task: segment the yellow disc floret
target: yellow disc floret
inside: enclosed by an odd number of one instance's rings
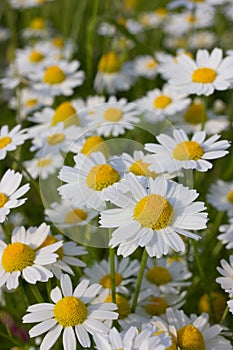
[[[160,195],[156,194],[151,194],[151,195],[143,197],[136,205],[134,209],[134,219],[138,221],[142,226],[153,229],[154,230],[158,230],[166,228],[170,224],[173,217],[173,208],[167,199]]]
[[[0,193],[0,208],[2,208],[5,204],[6,203],[8,202],[8,198],[4,193]]]
[[[52,119],[51,125],[54,126],[58,123],[63,122],[65,127],[67,127],[71,125],[80,125],[79,117],[78,116],[76,111],[70,102],[66,101],[59,105],[56,109]]]
[[[107,187],[112,185],[120,180],[120,176],[119,174],[111,165],[107,164],[101,164],[94,166],[90,171],[86,179],[86,183],[88,187],[94,189],[92,190],[100,191]]]
[[[29,266],[34,265],[33,264],[35,257],[35,251],[29,246],[23,243],[18,242],[14,242],[14,243],[8,245],[3,252],[2,259],[2,266],[4,270],[8,272],[21,271],[25,268]]]
[[[111,281],[111,276],[112,275],[108,274],[104,276],[103,276],[100,281],[99,283],[101,284],[103,288],[108,288],[110,289],[112,284]],[[123,279],[121,275],[120,274],[116,272],[115,275],[115,285],[117,286],[121,284],[119,283],[121,283]]]
[[[131,164],[129,171],[133,173],[137,176],[141,176],[152,177],[154,180],[157,176],[157,174],[155,171],[151,171],[148,169],[151,164],[149,163],[145,163],[140,159]]]
[[[113,52],[109,52],[105,54],[101,57],[101,58],[98,65],[98,70],[104,73],[108,73],[110,74],[119,72],[121,68],[121,64],[119,59],[117,55]]]
[[[153,103],[154,107],[160,109],[164,109],[169,105],[171,104],[172,100],[169,96],[163,95],[161,95],[155,98]]]
[[[192,77],[192,81],[196,83],[201,83],[205,84],[207,83],[211,83],[216,79],[217,75],[216,71],[211,68],[207,68],[203,67],[205,68],[198,68],[193,72]]]
[[[44,18],[39,17],[34,18],[30,23],[29,26],[31,29],[39,30],[43,30],[45,27],[45,23],[43,19]]]
[[[204,152],[203,148],[195,141],[185,141],[178,144],[177,145],[173,151],[173,155],[174,159],[182,161],[189,160],[198,160],[203,156]]]
[[[198,310],[201,314],[201,312],[205,312],[209,314],[211,320],[215,320],[220,321],[223,315],[225,309],[227,305],[226,301],[226,297],[222,293],[214,291],[211,291],[209,295],[205,294],[200,297],[198,304]]]
[[[66,296],[58,301],[55,306],[54,309],[54,316],[58,323],[64,327],[73,327],[75,326],[83,323],[87,317],[88,312],[87,309],[86,305],[79,299],[73,296]]]
[[[119,319],[123,319],[127,317],[131,312],[131,310],[129,302],[122,296],[117,293],[116,294],[116,299],[117,311],[119,315]],[[103,301],[106,302],[112,302],[112,294],[111,294]]]
[[[201,332],[194,326],[190,324],[181,328],[177,331],[177,345],[183,350],[205,350],[206,348],[204,338]]]
[[[59,48],[63,48],[64,46],[64,39],[61,37],[55,37],[52,39],[52,43],[55,47]]]
[[[66,78],[66,76],[62,69],[57,66],[51,66],[47,68],[44,73],[43,80],[46,83],[52,85],[59,84],[65,80]]]
[[[208,116],[206,114],[204,107],[202,103],[196,103],[194,102],[187,108],[184,114],[184,120],[188,123],[195,125],[199,124],[203,121],[202,120],[205,112],[205,120],[208,120]]]
[[[158,65],[156,61],[153,59],[150,60],[146,63],[146,67],[149,69],[153,69]]]
[[[35,63],[41,62],[44,58],[44,56],[41,52],[34,50],[36,51],[32,51],[29,57],[29,61]]]
[[[47,138],[47,143],[50,145],[55,145],[64,141],[65,137],[66,136],[62,133],[58,133],[50,135]]]
[[[110,153],[109,149],[106,143],[103,138],[97,135],[92,135],[94,136],[91,136],[86,139],[80,152],[88,156],[89,156],[94,152],[102,152],[106,159],[107,158],[108,158]]]
[[[117,108],[109,108],[104,111],[104,119],[111,122],[117,122],[122,119],[123,114],[121,110]]]
[[[74,224],[79,223],[83,221],[87,218],[87,214],[84,210],[77,208],[78,209],[74,209],[68,212],[65,217],[65,223],[70,224]]]
[[[52,162],[52,160],[48,158],[46,158],[42,159],[44,158],[37,160],[37,167],[40,168],[48,167]]]
[[[233,203],[233,190],[231,190],[227,195],[227,199],[232,205]]]
[[[25,106],[29,108],[34,106],[38,103],[38,99],[29,99],[25,101]]]
[[[0,138],[0,149],[4,148],[5,147],[9,144],[10,144],[12,140],[11,138],[7,136],[4,136]]]
[[[160,266],[154,266],[153,268],[149,269],[146,273],[146,278],[152,283],[156,285],[160,285],[168,283],[172,281],[172,278],[170,273],[167,268]]]
[[[147,305],[146,305],[145,309],[147,313],[153,316],[159,316],[163,314],[166,310],[169,305],[168,304],[163,298],[159,297],[154,297],[149,300]]]

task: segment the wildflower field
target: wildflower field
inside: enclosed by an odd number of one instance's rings
[[[233,132],[233,0],[176,0],[164,1],[120,0],[110,1],[88,0],[1,0],[0,5],[0,290],[0,350],[93,349],[104,350],[233,350],[233,156],[231,143]]]

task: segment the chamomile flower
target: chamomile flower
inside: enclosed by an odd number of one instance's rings
[[[215,33],[208,31],[201,31],[199,32],[194,32],[194,33],[190,35],[188,42],[189,43],[189,47],[195,49],[204,49],[204,48],[208,49],[213,47],[217,40]]]
[[[231,182],[226,182],[222,180],[217,180],[217,182],[211,185],[209,191],[206,198],[207,198],[207,202],[209,203],[215,208],[220,211],[227,211],[228,215],[232,215],[233,213],[233,181]]]
[[[34,17],[29,23],[27,27],[22,32],[22,34],[23,38],[27,39],[32,38],[44,38],[49,35],[49,30],[47,24],[42,17]]]
[[[156,336],[148,329],[144,329],[140,331],[135,327],[132,326],[126,331],[119,332],[115,327],[111,329],[108,335],[105,335],[101,333],[97,333],[93,336],[96,347],[96,349],[101,350],[114,350],[118,349],[137,350],[148,350],[152,349],[157,350],[166,350],[170,345],[170,337],[165,334],[159,334]]]
[[[84,280],[77,285],[74,292],[71,280],[68,275],[62,275],[60,280],[61,288],[57,287],[52,290],[50,294],[53,303],[45,303],[30,305],[27,310],[29,313],[23,317],[23,323],[30,323],[41,322],[32,328],[29,332],[30,337],[35,337],[48,332],[44,338],[40,346],[40,350],[47,350],[51,349],[58,339],[63,331],[63,346],[65,350],[72,350],[76,349],[77,341],[85,348],[91,347],[91,342],[89,334],[94,335],[96,332],[108,334],[110,328],[104,324],[103,321],[116,319],[118,314],[114,312],[116,305],[112,303],[107,303],[93,304],[93,300],[101,289],[99,284],[89,285],[89,280]]]
[[[212,168],[212,164],[208,160],[220,158],[224,156],[229,152],[225,150],[230,147],[229,141],[223,140],[218,141],[221,135],[214,135],[205,140],[206,135],[205,131],[195,132],[190,141],[184,130],[173,130],[173,137],[164,134],[160,134],[157,139],[160,144],[146,144],[145,148],[147,151],[155,153],[157,161],[162,165],[160,166],[169,172],[176,171],[182,169],[195,169],[199,171],[204,172]],[[150,169],[153,170],[153,164]]]
[[[178,112],[183,110],[190,104],[190,100],[185,93],[181,93],[174,87],[170,85],[165,84],[162,89],[155,89],[148,92],[146,96],[142,98],[137,101],[141,106],[149,107],[150,110],[144,113],[145,119],[152,122],[155,120],[155,115],[159,117],[164,116],[172,115]]]
[[[219,228],[219,231],[222,232],[217,238],[222,241],[222,243],[226,245],[226,249],[232,249],[233,247],[233,218],[230,218],[229,220],[229,224],[225,225],[221,225]]]
[[[59,187],[58,190],[63,199],[70,200],[72,205],[86,205],[91,208],[99,210],[105,207],[105,191],[120,181],[122,175],[121,161],[117,162],[115,161],[113,166],[112,161],[107,161],[103,154],[101,152],[91,153],[89,157],[81,153],[74,157],[75,167],[63,166],[61,170],[58,178],[67,183]]]
[[[47,216],[47,219],[51,221],[52,223],[60,228],[66,228],[74,226],[82,226],[86,225],[94,218],[98,215],[98,212],[97,212],[92,209],[91,210],[86,207],[87,206],[77,207],[71,206],[70,202],[68,201],[63,200],[60,204],[55,202],[51,203],[50,208],[46,209],[45,212]]]
[[[28,172],[30,173],[32,177],[36,179],[38,177],[43,180],[47,179],[50,175],[54,174],[60,168],[64,162],[64,158],[59,154],[54,154],[50,153],[52,154],[47,154],[43,156],[39,157],[34,157],[33,159],[26,161],[23,163]]]
[[[106,137],[110,136],[111,134],[116,137],[125,133],[125,130],[131,130],[134,128],[134,124],[140,122],[139,115],[141,112],[137,105],[132,103],[128,103],[126,99],[122,98],[118,100],[115,96],[111,96],[105,105],[99,106],[94,109],[92,114],[86,116],[87,120],[88,120],[87,125],[95,128],[98,135]]]
[[[63,242],[62,246],[54,252],[58,255],[56,262],[52,264],[46,265],[46,266],[54,275],[57,279],[61,278],[62,273],[68,273],[74,275],[73,271],[69,265],[79,267],[83,267],[87,265],[81,260],[77,257],[87,254],[87,252],[82,246],[78,246],[74,241],[70,241],[68,242]],[[54,235],[49,234],[46,238],[40,245],[39,249],[49,246],[57,242],[62,242],[62,235]]]
[[[232,69],[233,63],[233,56],[228,56],[223,58],[223,50],[219,48],[214,48],[210,54],[207,50],[197,50],[196,61],[186,55],[181,55],[177,58],[178,62],[176,65],[171,67],[169,83],[178,87],[181,92],[190,94],[205,95],[207,96],[212,94],[216,90],[226,90],[230,87],[230,83],[233,78],[233,73]]]
[[[41,243],[45,240],[49,233],[50,227],[43,223],[38,227],[30,227],[27,231],[23,226],[15,228],[12,233],[11,242],[8,246],[5,242],[0,241],[0,277],[1,275],[0,287],[6,285],[7,289],[16,289],[19,284],[19,277],[22,276],[29,284],[34,284],[38,281],[45,282],[54,275],[44,266],[56,261],[58,255],[54,252],[62,246],[62,242],[57,242],[45,248],[40,248]]]
[[[97,152],[101,152],[106,157],[104,158],[108,159],[110,155],[110,147],[109,149],[108,144],[101,136],[94,134],[93,136],[92,131],[93,130],[87,129],[87,132],[85,133],[85,137],[82,137],[77,140],[76,144],[77,152],[83,153],[84,154],[88,156],[93,153]]]
[[[29,184],[26,184],[21,187],[19,187],[22,180],[22,175],[19,173],[9,169],[10,170],[7,170],[3,176],[0,181],[0,223],[4,222],[11,209],[18,207],[24,204],[26,200],[26,198],[19,198],[21,197],[28,191],[30,187]]]
[[[135,58],[134,61],[135,72],[138,76],[147,78],[148,79],[154,79],[158,73],[158,64],[155,59],[154,57],[147,55],[140,55]]]
[[[140,22],[146,29],[151,28],[155,28],[159,26],[164,26],[164,25],[169,18],[169,12],[167,8],[163,7],[159,7],[154,10],[155,11],[146,12],[142,13],[140,17]]]
[[[95,79],[94,83],[94,87],[98,93],[104,91],[105,89],[107,93],[112,94],[118,91],[127,90],[131,87],[135,80],[133,63],[131,62],[121,63],[119,58],[116,53],[110,51],[110,52],[104,54],[100,59],[98,66],[98,70]]]
[[[184,6],[189,9],[193,9],[193,8],[197,7],[204,8],[202,7],[206,5],[213,6],[220,5],[224,4],[228,2],[228,0],[173,0],[169,5],[170,8],[175,8],[179,6]]]
[[[139,263],[136,259],[130,261],[128,257],[120,260],[115,256],[115,278],[116,292],[123,294],[128,294],[129,292],[127,285],[134,283],[140,267]],[[111,293],[111,284],[110,265],[110,261],[103,260],[95,263],[92,267],[87,267],[84,269],[84,273],[90,281],[92,283],[99,283],[103,288],[108,290],[109,293]]]
[[[159,258],[164,254],[167,255],[170,247],[177,252],[185,250],[185,245],[180,235],[196,239],[200,237],[188,230],[202,229],[206,227],[207,213],[201,213],[205,208],[203,202],[193,202],[198,196],[197,192],[167,179],[161,176],[154,179],[148,178],[148,187],[146,190],[135,175],[130,173],[125,175],[124,180],[124,185],[128,188],[128,192],[120,192],[120,185],[116,193],[117,186],[107,192],[108,199],[120,208],[102,211],[100,221],[101,227],[117,227],[113,233],[109,244],[112,248],[118,246],[117,255],[130,256],[139,246],[145,247],[150,257],[155,256]]]
[[[220,264],[221,262],[221,267],[217,267],[217,271],[224,277],[220,277],[216,278],[216,282],[220,284],[222,289],[223,289],[226,291],[232,289],[233,291],[233,277],[232,279],[233,273],[233,255],[230,255],[229,260],[230,258],[230,263],[228,263],[225,259],[221,259]]]
[[[50,96],[54,96],[61,95],[68,96],[72,95],[75,87],[82,85],[84,78],[84,72],[79,70],[80,62],[76,60],[70,62],[64,60],[57,62],[57,64],[48,66],[44,69],[39,70],[35,72],[31,75],[31,79],[34,81],[33,88],[44,95]]]
[[[186,316],[183,310],[176,310],[169,307],[166,311],[166,317],[162,320],[161,318],[155,317],[153,319],[152,324],[154,324],[159,331],[164,332],[168,332],[171,337],[173,346],[174,349],[178,348],[181,350],[191,349],[206,350],[211,350],[215,349],[224,350],[228,350],[232,349],[231,343],[220,334],[223,329],[223,327],[217,324],[211,325],[209,323],[209,317],[207,313],[203,313],[199,316],[192,314],[190,317]]]
[[[54,1],[54,0],[20,0],[9,0],[10,6],[15,9],[19,9],[21,10],[29,8],[39,7],[49,2]]]
[[[16,149],[17,147],[18,146],[23,144],[26,139],[28,139],[27,129],[21,129],[20,125],[15,126],[12,130],[9,130],[8,125],[5,125],[0,128],[0,160],[1,160],[5,158],[8,151],[12,151]]]

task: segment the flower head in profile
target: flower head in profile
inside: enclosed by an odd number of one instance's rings
[[[145,149],[150,152],[155,153],[156,157],[155,158],[161,166],[163,168],[169,172],[177,171],[181,169],[195,169],[199,171],[204,172],[212,168],[213,164],[208,161],[210,160],[220,158],[224,156],[228,153],[227,148],[231,147],[227,140],[219,140],[222,135],[214,135],[205,141],[206,134],[204,131],[196,132],[190,140],[184,130],[173,130],[173,138],[165,134],[161,134],[156,138],[160,144],[146,144]],[[150,169],[153,170],[153,164]]]
[[[177,252],[185,250],[185,245],[181,236],[184,236],[196,239],[200,238],[197,234],[191,233],[190,230],[197,230],[206,228],[207,214],[201,212],[205,209],[204,202],[193,202],[198,196],[197,192],[167,179],[161,176],[155,179],[149,178],[146,189],[141,183],[139,179],[132,173],[126,174],[120,185],[108,190],[106,197],[119,208],[102,211],[100,219],[100,223],[102,227],[112,227],[116,228],[113,232],[109,245],[113,247],[119,246],[117,252],[118,255],[128,256],[134,252],[138,247],[145,247],[150,257],[156,256],[158,259],[164,254],[168,254],[170,247]],[[122,192],[120,186],[125,187]]]
[[[60,280],[61,284],[61,288],[57,287],[52,290],[50,294],[53,303],[42,303],[29,306],[27,310],[29,313],[23,317],[23,323],[34,323],[39,322],[39,324],[33,327],[29,332],[30,337],[36,337],[48,332],[44,338],[40,346],[40,350],[47,350],[51,349],[58,339],[63,331],[63,346],[65,350],[72,350],[76,349],[77,341],[85,348],[91,347],[91,340],[89,334],[94,335],[96,332],[108,334],[110,328],[104,324],[104,320],[110,320],[117,319],[118,314],[113,311],[117,309],[115,303],[105,303],[93,304],[93,300],[101,289],[101,285],[97,284],[89,285],[89,280],[84,280],[78,284],[74,290],[72,284],[70,277],[67,275],[62,275]]]
[[[22,276],[29,284],[34,284],[38,281],[47,282],[53,275],[50,270],[45,267],[47,265],[55,262],[58,256],[55,252],[57,250],[62,246],[62,241],[58,242],[55,242],[49,246],[45,247],[40,247],[40,246],[48,235],[50,228],[49,226],[43,223],[38,227],[30,227],[27,231],[23,226],[15,228],[12,233],[11,242],[8,246],[5,242],[0,241],[0,274],[1,278],[0,283],[0,287],[6,285],[7,289],[16,289],[19,284],[19,277]]]

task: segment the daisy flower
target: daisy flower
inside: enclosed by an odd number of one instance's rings
[[[20,173],[16,172],[13,170],[8,169],[3,176],[0,181],[0,223],[4,222],[5,221],[7,216],[10,212],[10,209],[18,207],[24,204],[27,198],[23,198],[19,199],[21,197],[29,190],[30,186],[29,184],[26,184],[19,188],[22,179],[22,175]]]
[[[228,2],[228,0],[173,0],[169,5],[170,8],[175,8],[179,6],[184,6],[189,9],[192,9],[196,7],[201,7],[201,8],[207,4],[208,5],[213,6],[218,5],[222,5]]]
[[[231,69],[233,65],[233,56],[228,56],[224,59],[222,49],[218,48],[214,48],[210,54],[207,50],[197,50],[196,61],[186,55],[181,55],[177,58],[178,62],[175,66],[171,67],[169,83],[178,87],[181,92],[190,94],[205,95],[207,96],[212,94],[216,90],[225,90],[230,87],[230,83],[233,78],[233,70]]]
[[[30,323],[41,322],[32,328],[29,332],[30,337],[35,337],[48,332],[44,338],[40,346],[40,350],[47,350],[51,349],[58,339],[63,331],[63,346],[65,350],[75,350],[77,345],[77,340],[84,348],[88,348],[92,345],[89,334],[93,335],[97,332],[104,333],[109,333],[109,327],[102,322],[107,319],[110,320],[116,319],[118,314],[114,312],[116,305],[112,303],[107,303],[93,304],[93,300],[101,289],[100,284],[93,284],[89,286],[89,280],[84,280],[79,283],[73,291],[72,282],[68,275],[62,275],[60,280],[61,288],[57,287],[52,290],[50,294],[53,303],[45,303],[30,305],[27,310],[30,313],[23,317],[23,323]]]
[[[33,88],[44,95],[50,96],[54,96],[61,95],[68,96],[72,95],[75,87],[82,85],[84,78],[84,71],[78,71],[80,64],[80,62],[76,60],[70,62],[64,60],[57,62],[57,64],[48,66],[44,69],[39,70],[33,73],[30,77],[34,81]]]
[[[34,284],[38,281],[45,282],[54,275],[45,266],[56,261],[58,255],[54,252],[62,246],[62,242],[57,242],[45,248],[39,248],[48,235],[50,228],[49,226],[43,223],[38,227],[31,227],[26,231],[23,226],[15,228],[12,233],[11,242],[8,246],[5,242],[0,241],[0,274],[1,278],[0,283],[0,287],[6,285],[7,289],[16,289],[19,284],[19,277],[22,276],[29,284]]]
[[[134,128],[134,124],[140,121],[139,117],[141,110],[137,105],[132,103],[128,103],[126,99],[122,98],[118,100],[115,96],[111,96],[105,104],[94,109],[93,113],[86,117],[88,121],[87,126],[93,127],[96,129],[96,133],[105,137],[112,135],[116,137],[125,133],[125,130],[131,130]]]
[[[219,231],[222,232],[217,238],[222,241],[223,244],[226,244],[226,249],[232,249],[233,247],[233,218],[230,218],[229,220],[229,224],[225,225],[222,225],[219,227]]]
[[[230,289],[232,289],[233,291],[233,277],[232,279],[233,273],[233,255],[230,255],[230,263],[228,263],[225,259],[221,259],[220,264],[221,262],[221,267],[217,267],[217,271],[224,277],[220,277],[216,278],[216,282],[220,284],[222,289],[223,289],[226,291]]]
[[[98,64],[98,68],[94,83],[94,87],[97,92],[101,92],[105,89],[110,95],[118,91],[125,90],[129,90],[135,80],[133,63],[131,62],[121,63],[119,58],[116,53],[111,51],[104,54],[100,59]]]
[[[147,78],[148,79],[154,79],[156,76],[158,72],[158,64],[155,59],[154,57],[147,55],[139,55],[141,56],[137,56],[134,60],[134,67],[136,74],[136,75]]]
[[[27,39],[34,38],[44,38],[48,36],[49,34],[49,30],[47,26],[47,24],[42,17],[34,17],[29,23],[27,27],[28,28],[23,29],[22,34],[23,38]]]
[[[169,12],[167,8],[163,7],[159,7],[154,10],[155,11],[146,12],[142,13],[140,17],[140,22],[146,29],[151,28],[155,28],[160,26],[164,26],[169,18]]]
[[[155,113],[158,117],[163,116],[167,116],[172,115],[178,112],[183,110],[190,104],[190,100],[185,93],[181,93],[174,87],[170,85],[165,84],[162,89],[155,89],[148,92],[146,97],[144,97],[136,101],[142,106],[147,107],[151,109],[145,112],[145,118],[149,121],[153,122],[155,119]]]
[[[96,349],[101,350],[114,350],[118,349],[137,350],[148,350],[152,349],[161,350],[166,350],[171,344],[170,337],[165,334],[159,334],[155,336],[149,329],[144,329],[140,331],[135,327],[131,326],[127,331],[119,332],[116,328],[112,328],[107,336],[101,333],[97,333],[93,336],[96,347]]]
[[[176,171],[182,169],[195,169],[199,171],[204,172],[212,168],[212,164],[208,160],[220,158],[229,153],[225,150],[230,147],[229,141],[223,140],[218,141],[221,135],[213,135],[205,141],[206,131],[195,132],[190,141],[184,130],[173,130],[173,138],[165,134],[161,134],[156,137],[159,144],[145,144],[145,148],[147,151],[155,153],[157,161],[162,165],[160,166],[169,172]],[[153,171],[153,165],[149,168]]]
[[[47,179],[50,175],[55,174],[57,170],[58,169],[62,166],[64,162],[64,158],[59,154],[48,154],[41,157],[35,157],[29,161],[25,161],[23,164],[27,170],[31,175],[34,178],[38,178],[38,177],[43,180]]]
[[[19,9],[20,10],[28,8],[39,7],[49,2],[54,1],[54,0],[20,0],[9,0],[10,6],[15,9]]]
[[[62,246],[54,252],[58,255],[56,262],[52,264],[46,265],[46,268],[50,270],[58,280],[61,278],[62,273],[68,273],[74,275],[73,271],[69,265],[79,267],[83,267],[87,265],[76,256],[84,255],[89,253],[81,246],[78,246],[75,242],[71,241],[67,242],[63,242]],[[39,247],[39,249],[50,246],[58,242],[62,242],[62,235],[56,235],[54,236],[50,234],[44,240]]]
[[[233,315],[233,300],[229,300],[228,302],[227,300],[227,304],[229,308],[229,310]]]
[[[147,190],[143,187],[137,177],[133,174],[126,174],[124,180],[125,186],[129,188],[127,193],[108,189],[108,199],[120,208],[107,210],[101,213],[100,223],[102,227],[117,227],[113,233],[109,244],[112,248],[118,246],[117,255],[130,256],[139,246],[145,247],[150,257],[156,256],[159,259],[163,254],[167,255],[170,247],[177,252],[185,250],[185,245],[183,240],[180,235],[196,239],[201,237],[188,231],[202,229],[206,227],[207,213],[201,213],[205,208],[202,202],[193,202],[198,196],[197,192],[167,179],[161,176],[155,179],[149,178]]]
[[[212,32],[208,31],[199,31],[201,32],[196,32],[190,35],[188,42],[190,48],[197,49],[212,48],[216,42],[217,41],[216,34]]]
[[[5,125],[0,128],[0,160],[4,159],[6,157],[7,151],[11,151],[15,150],[18,146],[23,144],[26,139],[28,139],[27,129],[21,129],[20,125],[15,126],[11,131],[9,130],[8,125]]]
[[[183,310],[174,310],[171,308],[166,309],[166,317],[163,319],[154,317],[152,322],[160,332],[168,332],[171,337],[173,346],[174,349],[178,348],[181,350],[189,349],[208,350],[218,349],[219,350],[228,350],[232,349],[231,343],[220,334],[223,329],[223,327],[217,324],[210,325],[208,321],[209,317],[206,313],[203,313],[199,316],[192,314],[190,317],[186,316]]]
[[[92,135],[92,130],[88,129],[87,130],[85,134],[85,137],[82,137],[77,140],[76,145],[77,153],[79,152],[84,154],[89,157],[92,153],[98,152],[102,152],[106,159],[108,159],[110,155],[110,149],[108,146],[108,142],[104,140],[101,136],[93,134]]]
[[[130,293],[126,285],[134,283],[137,275],[139,271],[139,263],[136,259],[131,261],[127,258],[122,259],[119,261],[115,256],[115,275],[116,293],[126,294]],[[110,265],[110,261],[102,260],[103,261],[97,262],[91,267],[87,267],[84,269],[84,273],[90,281],[92,283],[99,283],[104,288],[108,290],[109,294],[111,293],[111,284]]]
[[[78,207],[72,207],[70,202],[65,200],[63,200],[61,204],[55,202],[51,203],[50,208],[45,210],[46,215],[47,215],[46,219],[50,220],[53,224],[60,228],[66,228],[74,226],[83,226],[87,225],[90,221],[98,215],[98,212],[94,211],[93,209],[89,210],[86,206]]]
[[[227,211],[227,212],[230,217],[233,213],[233,181],[229,182],[226,182],[222,180],[217,180],[217,182],[211,185],[209,191],[206,198],[207,198],[207,202],[209,203],[215,208],[220,211]]]
[[[73,205],[86,205],[91,208],[99,210],[105,206],[105,191],[119,182],[122,175],[122,166],[120,160],[112,164],[111,160],[107,162],[104,156],[101,152],[91,153],[89,157],[81,153],[74,157],[75,167],[63,166],[58,177],[58,178],[67,183],[59,187],[58,190],[63,199],[71,200]]]

